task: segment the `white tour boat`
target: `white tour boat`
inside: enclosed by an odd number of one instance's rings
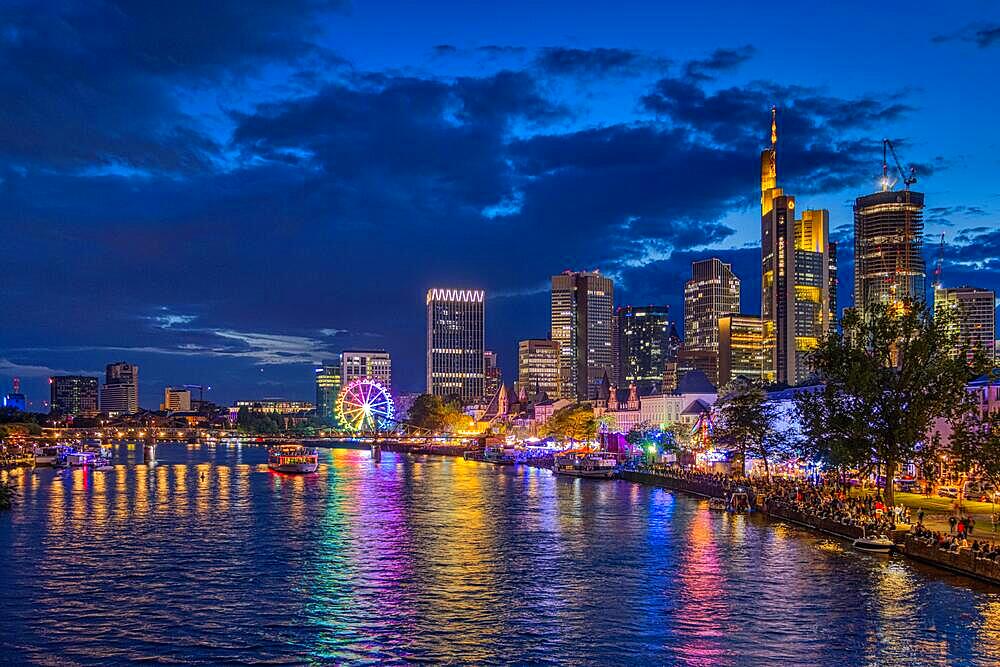
[[[268,467],[274,471],[284,473],[314,473],[318,468],[318,450],[304,447],[300,445],[279,445],[268,450]]]
[[[553,463],[553,474],[590,478],[611,479],[615,473],[617,462],[612,456],[605,452],[591,452],[581,453],[573,451],[556,454]]]

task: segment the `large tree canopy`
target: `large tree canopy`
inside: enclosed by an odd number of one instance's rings
[[[892,482],[897,466],[917,458],[937,418],[954,418],[967,408],[966,384],[986,367],[980,355],[970,354],[958,339],[953,314],[940,313],[934,318],[925,304],[906,304],[900,309],[875,304],[862,313],[852,310],[844,315],[842,332],[834,332],[810,353],[811,364],[824,386],[816,392],[803,392],[796,397],[797,410],[802,423],[803,441],[809,444],[813,454],[824,455],[828,463],[866,468],[882,466],[884,496],[892,503]]]

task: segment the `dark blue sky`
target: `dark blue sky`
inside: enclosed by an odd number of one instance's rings
[[[170,2],[6,2],[0,10],[0,256],[0,387],[19,374],[32,401],[45,399],[47,375],[59,372],[101,372],[106,362],[123,358],[141,364],[141,403],[155,408],[167,384],[206,383],[217,402],[261,396],[313,397],[311,363],[345,347],[380,347],[392,352],[396,390],[420,390],[423,381],[424,291],[433,285],[487,289],[487,339],[510,372],[518,339],[548,335],[548,276],[567,268],[598,268],[615,276],[620,303],[668,303],[678,314],[690,260],[715,254],[733,262],[743,281],[744,311],[758,311],[758,152],[766,138],[769,106],[781,107],[779,179],[804,207],[827,208],[841,241],[841,304],[849,305],[851,201],[876,186],[882,136],[894,138],[904,161],[915,164],[928,203],[929,235],[946,234],[945,283],[1000,287],[1000,133],[997,128],[1000,10],[995,2],[941,3],[774,3],[553,2],[459,3],[185,0]]]

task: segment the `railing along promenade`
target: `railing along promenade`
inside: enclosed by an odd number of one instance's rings
[[[1000,562],[979,557],[969,549],[965,548],[956,552],[943,549],[917,538],[905,530],[894,530],[890,536],[897,545],[898,551],[909,558],[959,574],[1000,585]],[[783,521],[848,540],[864,536],[864,528],[794,508],[785,503],[764,497],[755,499],[754,506],[761,514],[771,519]],[[641,470],[622,472],[622,478],[626,480],[670,489],[705,498],[725,499],[728,490],[740,484],[737,480],[720,481],[684,478],[666,471]]]

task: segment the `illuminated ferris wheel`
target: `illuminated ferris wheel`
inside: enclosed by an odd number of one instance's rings
[[[393,429],[395,408],[391,395],[386,387],[377,381],[369,378],[356,378],[344,387],[339,393],[336,404],[336,414],[339,422],[344,429],[352,433],[385,431]]]

